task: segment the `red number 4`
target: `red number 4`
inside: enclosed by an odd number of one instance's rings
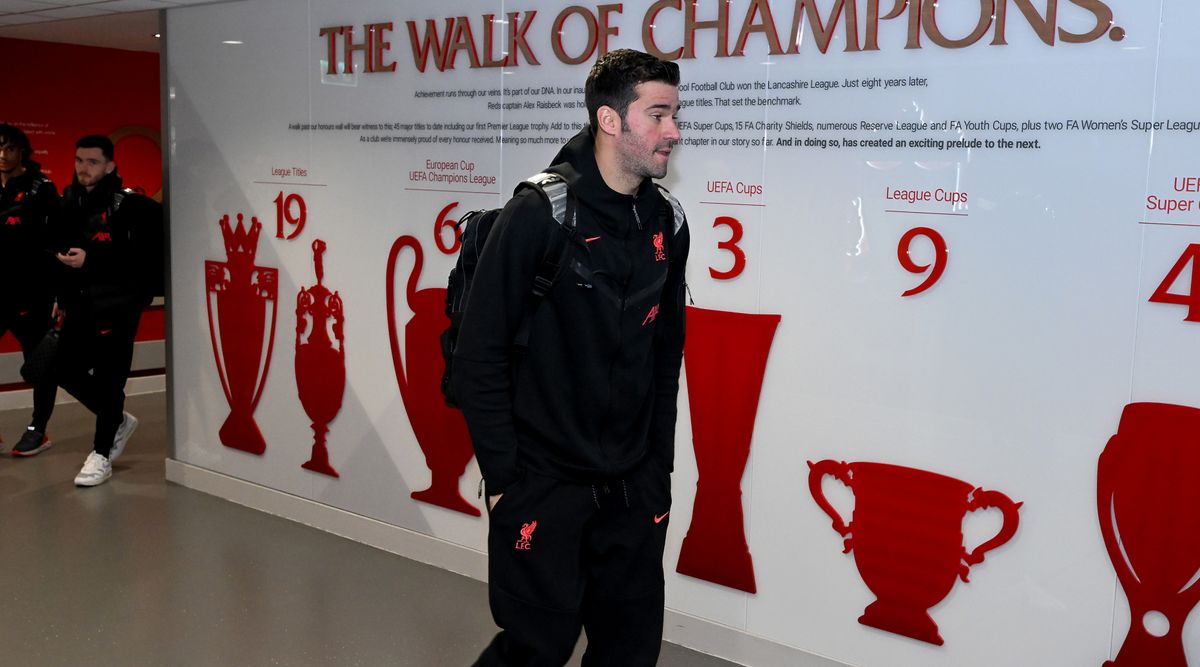
[[[1200,255],[1200,244],[1190,244],[1181,255],[1173,267],[1149,299],[1150,302],[1188,306],[1188,313],[1184,321],[1200,322],[1200,272],[1194,260]],[[1168,291],[1188,264],[1192,264],[1190,290],[1188,294],[1175,294]]]

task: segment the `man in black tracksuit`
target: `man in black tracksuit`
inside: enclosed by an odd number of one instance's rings
[[[58,196],[55,186],[42,172],[39,164],[33,160],[31,143],[23,131],[11,125],[0,123],[0,282],[5,286],[0,292],[0,335],[10,330],[21,346],[24,357],[28,359],[50,327],[53,299],[52,279],[57,265],[51,252],[52,234],[58,208]],[[45,432],[54,407],[57,389],[52,381],[41,381],[33,386],[33,413],[31,423],[11,450],[13,456],[34,456],[51,446]]]
[[[162,208],[156,201],[122,188],[122,181],[116,171],[111,140],[101,135],[89,135],[76,142],[75,181],[63,192],[63,251],[56,255],[67,274],[57,302],[65,314],[57,366],[59,384],[96,415],[94,447],[74,481],[79,486],[95,486],[108,480],[112,472],[112,461],[119,456],[138,422],[135,417],[124,410],[124,389],[131,367],[135,336],[142,311],[151,300],[155,283],[161,278],[152,274],[162,247],[157,245],[162,223]]]
[[[560,667],[569,659],[582,626],[589,640],[583,664],[631,667],[655,664],[661,643],[664,606],[663,552],[670,501],[678,386],[684,336],[684,273],[689,241],[686,223],[676,231],[671,206],[650,179],[665,177],[670,152],[678,140],[678,66],[626,48],[601,57],[588,76],[585,92],[591,123],[561,150],[549,170],[564,176],[569,186],[568,217],[574,215],[577,225],[561,272],[536,310],[529,308],[532,284],[555,235],[568,233],[554,220],[548,200],[533,188],[521,189],[500,214],[479,261],[452,363],[454,387],[468,424],[487,490],[489,509],[489,597],[494,620],[502,628],[476,664]],[[531,317],[527,351],[514,351],[514,339],[524,318]]]

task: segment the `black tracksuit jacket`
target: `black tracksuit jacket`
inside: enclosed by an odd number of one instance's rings
[[[684,335],[684,273],[690,237],[686,223],[675,234],[670,205],[647,178],[634,196],[616,193],[604,183],[595,160],[593,138],[587,127],[565,145],[548,169],[566,177],[572,198],[567,214],[577,210],[577,228],[569,242],[569,257],[552,288],[533,315],[527,352],[516,355],[513,341],[530,304],[532,284],[554,235],[566,233],[553,218],[548,202],[535,189],[523,188],[508,202],[489,235],[476,270],[456,348],[452,380],[466,419],[489,494],[499,494],[529,471],[568,481],[590,483],[619,479],[647,458],[667,474],[673,467],[675,421]]]
[[[143,235],[134,234],[136,225],[162,226],[162,206],[145,196],[129,192],[124,194],[119,207],[114,207],[114,195],[122,189],[122,179],[114,172],[102,179],[90,192],[76,182],[63,191],[61,223],[58,230],[58,245],[63,248],[80,247],[87,253],[83,266],[79,270],[62,267],[58,289],[59,302],[68,312],[81,307],[101,324],[112,318],[127,318],[139,313],[152,299],[148,270],[151,253],[161,252],[161,248],[144,246]]]
[[[52,252],[58,204],[58,196],[54,184],[45,177],[36,162],[25,162],[26,171],[19,176],[10,179],[0,191],[0,282],[4,287],[0,300],[5,307],[22,309],[34,306],[47,309],[44,316],[49,317],[49,298],[53,291],[52,279],[58,264]]]

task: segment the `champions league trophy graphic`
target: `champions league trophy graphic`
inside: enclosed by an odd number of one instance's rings
[[[236,229],[231,229],[228,214],[219,221],[227,257],[225,262],[206,260],[205,267],[208,321],[215,360],[222,385],[231,412],[219,430],[220,440],[225,446],[260,455],[265,451],[266,443],[252,416],[262,394],[270,364],[277,312],[277,269],[254,265],[261,225],[253,216],[248,232],[243,225],[243,215],[238,213]],[[270,317],[270,329],[264,338],[268,313]]]
[[[1117,431],[1100,456],[1098,466],[1097,503],[1101,530],[1110,559],[1129,602],[1131,621],[1128,634],[1114,661],[1104,662],[1105,667],[1187,667],[1182,630],[1193,607],[1200,601],[1200,485],[1195,481],[1200,469],[1200,409],[1179,405],[1155,403],[1131,403],[1124,408]],[[1163,615],[1169,625],[1165,632],[1156,636],[1146,627],[1147,615],[1155,611]]]
[[[770,348],[780,319],[780,315],[739,313],[687,307],[687,334],[684,353],[694,449],[699,473],[691,522],[682,545],[676,572],[752,593],[756,590],[753,562],[745,536],[741,481],[748,460],[761,389]]]
[[[423,253],[418,239],[406,235],[398,238],[392,246],[388,259],[386,297],[389,334],[394,369],[402,399],[413,430],[431,473],[430,488],[410,494],[414,499],[474,516],[481,516],[480,510],[465,500],[459,490],[459,481],[474,453],[462,413],[445,405],[440,388],[444,365],[439,336],[451,324],[444,311],[446,288],[416,289],[423,265]],[[415,256],[414,266],[407,282],[406,297],[408,306],[414,315],[404,328],[404,355],[401,354],[400,335],[396,320],[395,274],[398,257],[404,248],[410,248]]]
[[[343,304],[337,292],[332,293],[323,285],[324,271],[322,256],[326,250],[326,243],[318,238],[312,245],[317,285],[310,288],[302,288],[297,295],[295,368],[298,394],[305,411],[312,422],[314,441],[310,460],[302,464],[303,468],[334,477],[340,476],[329,461],[326,439],[330,423],[341,409],[345,387],[344,322]],[[330,336],[330,327],[337,343],[336,348]]]
[[[1009,541],[1017,531],[1019,505],[1000,492],[984,490],[957,479],[917,469],[879,463],[860,462],[849,463],[824,460],[810,465],[809,488],[818,505],[833,519],[833,529],[845,537],[844,553],[855,552],[855,561],[862,578],[877,599],[867,607],[859,623],[938,645],[945,643],[927,610],[942,600],[954,586],[956,577],[968,582],[969,566],[983,562],[985,553]],[[967,513],[986,508],[997,508],[1003,513],[1003,524],[998,534],[969,553],[963,545],[962,521]],[[848,526],[822,493],[821,483],[824,475],[832,475],[852,490],[855,500],[852,521]]]

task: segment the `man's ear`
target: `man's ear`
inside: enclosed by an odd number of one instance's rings
[[[615,136],[620,132],[622,125],[620,114],[613,108],[604,104],[597,109],[597,119],[598,129],[608,135]]]
[[[116,163],[112,161],[109,161],[106,167],[105,174],[110,174],[114,171],[116,167]]]

